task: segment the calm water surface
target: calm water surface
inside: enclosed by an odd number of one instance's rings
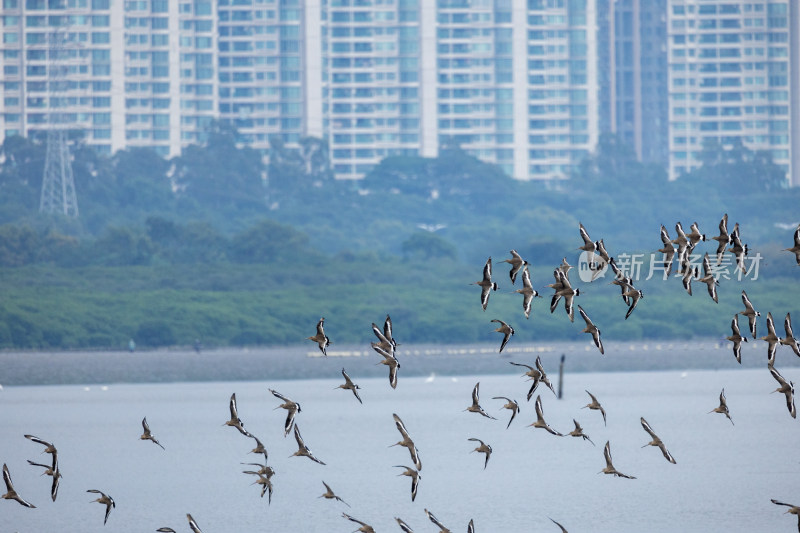
[[[567,372],[563,400],[540,387],[546,420],[559,431],[570,432],[575,417],[597,446],[576,438],[555,436],[527,426],[536,419],[532,401],[524,402],[529,383],[495,354],[492,360],[504,371],[461,375],[440,371],[428,376],[403,375],[404,366],[397,389],[390,389],[383,365],[370,377],[377,359],[311,358],[316,371],[329,377],[316,379],[182,382],[177,383],[95,384],[5,386],[0,395],[0,460],[8,464],[18,493],[39,507],[30,510],[8,501],[0,501],[0,532],[88,531],[147,532],[165,526],[188,532],[185,513],[191,513],[205,533],[264,531],[293,532],[352,532],[355,525],[341,517],[343,511],[371,524],[378,531],[400,531],[392,517],[401,517],[418,532],[435,531],[422,510],[427,508],[454,532],[464,531],[471,517],[478,532],[559,531],[547,518],[558,520],[572,532],[795,531],[798,520],[770,502],[770,498],[800,503],[800,425],[788,415],[782,395],[769,394],[777,385],[765,368],[683,369],[652,372]],[[240,463],[253,461],[254,441],[223,425],[228,418],[228,399],[235,391],[244,425],[266,444],[275,473],[272,504],[263,499]],[[297,419],[306,443],[327,466],[291,455],[297,448],[294,438],[282,436],[285,414],[267,388],[274,388],[303,404]],[[400,440],[391,413],[400,414],[420,451],[423,466],[417,501],[410,501],[410,480],[395,465],[410,465],[406,449],[388,446]],[[22,437],[28,432],[55,443],[63,476],[57,502],[49,499],[50,480],[25,461],[48,462],[40,446]],[[643,415],[677,458],[676,466],[666,462],[656,447],[641,448],[649,439],[638,421]],[[602,447],[610,439],[615,466],[635,481],[597,474],[605,466]],[[499,419],[493,421],[463,410],[471,403],[470,391],[479,380],[482,406]],[[362,390],[363,406],[349,392],[337,389],[343,363]],[[85,490],[98,489],[111,495],[118,504],[103,527],[104,508]],[[509,413],[493,395],[519,399],[523,410],[506,430]],[[486,470],[469,437],[480,437],[495,450]],[[735,426],[722,415],[710,414],[724,386]],[[598,412],[580,408],[589,401],[585,388],[596,394],[608,413],[607,427]],[[144,415],[166,450],[138,439]],[[800,382],[800,370],[779,353],[784,377]],[[317,497],[324,492],[323,479],[352,507]],[[557,375],[557,354],[550,354],[544,363],[554,382]],[[536,354],[515,353],[514,360],[531,363]]]

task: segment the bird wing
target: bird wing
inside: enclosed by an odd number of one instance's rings
[[[538,419],[543,420],[543,411],[542,406],[541,399],[540,395],[537,395],[537,398],[535,402],[535,409],[537,416]]]
[[[347,373],[346,372],[344,368],[343,367],[341,372],[348,386],[353,387],[354,385],[351,379]]]
[[[479,381],[474,387],[472,391],[472,400],[474,405],[478,405],[479,403]]]
[[[343,517],[351,521],[359,524],[363,526],[367,526],[368,524],[353,517],[345,513],[343,513]]]
[[[274,396],[284,401],[285,402],[291,402],[291,400],[277,391],[272,389],[268,389]]]
[[[299,448],[303,449],[307,449],[302,438],[299,429],[299,427],[296,423],[294,426],[294,435]]]
[[[607,441],[607,442],[604,448],[604,457],[608,468],[613,468],[612,460],[611,456],[610,447],[610,441]]]
[[[383,333],[385,338],[389,340],[392,344],[396,344],[394,342],[392,330],[392,323],[389,315],[387,314],[384,324],[384,329]]]
[[[593,324],[591,320],[586,313],[579,304],[578,306],[577,305],[578,309],[580,315],[584,320],[587,326],[589,327],[593,326]]]
[[[740,331],[738,323],[738,314],[734,316],[732,320],[731,325],[733,336],[737,336],[741,337]]]
[[[397,385],[397,370],[399,366],[395,359],[393,364],[389,364],[389,376],[390,386],[395,389]]]
[[[403,422],[399,416],[397,414],[393,414],[393,417],[395,421],[398,430],[404,438],[409,438],[409,435],[405,427]]]
[[[784,327],[787,340],[788,339],[792,339],[794,336],[792,330],[790,313],[787,313],[787,314],[784,321]]]
[[[231,420],[238,420],[238,412],[236,402],[236,398],[235,393],[233,393],[230,399],[229,407],[231,416]]]
[[[754,308],[747,295],[745,291],[743,289],[742,294],[742,300],[744,305],[747,310],[754,310]]]
[[[767,315],[767,317],[766,322],[769,336],[776,336],[774,325],[774,322],[770,311]]]
[[[644,429],[654,440],[658,440],[657,436],[650,426],[648,422],[642,417],[640,419],[641,424]]]
[[[486,262],[483,269],[483,280],[486,281],[491,282],[492,276],[492,264],[491,257],[489,257]]]
[[[47,447],[51,447],[54,446],[50,443],[35,436],[26,434],[25,437],[26,438]]]
[[[589,244],[593,243],[582,223],[579,223],[579,229],[581,237],[584,242],[585,245],[589,245]]]
[[[442,529],[447,529],[433,514],[426,509],[424,509],[424,510],[430,521]]]

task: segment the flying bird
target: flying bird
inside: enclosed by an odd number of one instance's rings
[[[421,475],[419,471],[407,466],[401,465],[394,465],[398,468],[403,468],[406,470],[397,476],[407,476],[411,478],[411,499],[412,503],[415,500],[417,493],[419,481],[421,479]]]
[[[523,269],[522,276],[523,289],[517,289],[515,292],[523,295],[523,309],[527,320],[530,315],[533,297],[541,298],[542,296],[533,288],[527,264]]]
[[[414,533],[413,529],[406,523],[401,519],[396,517],[395,518],[395,519],[399,526],[401,530],[405,533]]]
[[[244,429],[243,424],[240,418],[239,419],[235,392],[233,393],[230,399],[229,405],[230,415],[230,419],[223,424],[223,425],[235,427],[241,434],[251,438],[251,435]]]
[[[343,512],[343,517],[347,519],[360,525],[360,527],[355,531],[363,533],[375,533],[375,531],[371,526],[366,523],[351,516]]]
[[[509,273],[510,279],[512,284],[515,284],[516,278],[519,272],[523,267],[527,267],[528,263],[527,261],[523,259],[517,251],[512,249],[510,252],[513,258],[503,260],[502,262],[508,263],[511,265],[511,269]]]
[[[350,507],[350,505],[338,496],[337,496],[326,482],[322,481],[322,482],[326,489],[326,492],[319,496],[319,498],[333,499],[334,500],[339,501]]]
[[[747,342],[747,337],[741,335],[738,322],[738,313],[733,318],[731,323],[732,335],[725,338],[733,343],[733,352],[735,357],[737,361],[741,364],[741,342]]]
[[[331,343],[329,337],[325,334],[324,329],[324,322],[325,318],[323,316],[318,322],[316,328],[316,334],[311,337],[307,337],[307,339],[317,343],[319,348],[323,355],[327,356],[326,349]]]
[[[774,326],[774,322],[770,312],[768,312],[766,322],[768,334],[759,339],[767,342],[768,346],[767,354],[768,356],[768,365],[770,366],[774,365],[775,358],[777,347],[780,342],[780,338],[776,334]]]
[[[25,438],[42,445],[46,447],[45,448],[42,453],[49,453],[55,455],[57,454],[57,450],[53,444],[46,441],[37,437],[32,435],[26,434]]]
[[[664,255],[663,263],[664,271],[664,280],[671,274],[673,260],[675,253],[675,249],[666,229],[663,223],[661,226],[660,235],[663,245],[664,246],[656,251],[663,253]]]
[[[698,281],[706,284],[709,295],[714,302],[718,303],[717,287],[719,284],[710,265],[709,254],[706,252],[703,258],[702,266],[703,268],[703,277],[699,278]]]
[[[481,286],[481,304],[484,311],[486,310],[488,304],[490,293],[492,290],[496,291],[498,287],[497,283],[492,281],[492,264],[491,257],[489,257],[483,268],[483,277],[481,281],[472,283]]]
[[[790,346],[796,355],[800,358],[800,347],[796,338],[794,338],[792,330],[790,313],[787,313],[784,321],[785,337],[780,339],[780,344]]]
[[[314,456],[311,450],[305,445],[300,433],[299,428],[297,424],[294,425],[294,434],[296,441],[298,445],[298,450],[289,457],[298,456],[304,456],[319,464],[324,465],[326,464]]]
[[[15,491],[8,468],[5,463],[3,466],[3,477],[5,484],[6,488],[6,492],[2,495],[2,499],[14,500],[21,504],[22,506],[30,508],[35,508],[36,506],[28,502],[19,496],[17,492]]]
[[[782,250],[787,251],[794,253],[797,264],[800,265],[800,226],[799,224],[794,233],[793,239],[794,243],[793,247]]]
[[[772,392],[780,392],[785,395],[787,408],[790,414],[794,418],[796,418],[796,410],[794,400],[794,393],[793,382],[787,380],[771,365],[769,369],[773,377],[778,382],[779,387]]]
[[[397,414],[392,414],[397,428],[403,438],[402,440],[390,446],[401,446],[406,447],[409,451],[412,461],[418,470],[421,470],[421,466],[422,466],[418,451],[413,441],[410,437],[405,427],[403,422]]]
[[[596,346],[599,350],[601,354],[604,354],[604,350],[602,342],[600,337],[601,333],[600,331],[594,324],[580,305],[578,305],[579,314],[585,320],[586,326],[582,331],[582,333],[587,333],[591,334],[593,340]]]
[[[728,216],[726,212],[723,216],[719,224],[719,235],[711,238],[719,243],[716,251],[716,263],[718,266],[721,262],[727,246],[730,244],[731,238],[727,228]]]
[[[732,424],[734,424],[730,415],[726,400],[726,397],[724,391],[724,387],[720,394],[719,400],[720,402],[719,406],[708,413],[719,413],[723,414],[730,420]]]
[[[337,388],[348,390],[351,390],[359,402],[363,403],[361,399],[358,394],[357,390],[361,388],[358,385],[353,383],[353,382],[349,376],[346,372],[344,368],[342,368],[342,374],[345,380],[345,384],[340,384]]]
[[[115,503],[113,498],[98,490],[94,489],[90,489],[86,492],[91,493],[99,494],[101,496],[89,503],[97,502],[106,506],[104,521],[104,526],[106,523],[109,515],[112,508],[115,508]]]
[[[747,317],[749,321],[749,328],[753,339],[756,339],[756,317],[761,316],[761,313],[755,310],[747,295],[743,289],[742,294],[742,300],[746,310],[737,313]]]
[[[520,407],[516,401],[506,397],[498,396],[491,399],[501,399],[506,400],[506,404],[502,408],[508,409],[512,412],[511,417],[507,425],[507,430],[516,415],[520,411]]]
[[[191,514],[186,513],[187,519],[189,523],[190,529],[191,529],[193,533],[202,533],[202,532],[196,522],[192,517]]]
[[[431,522],[435,524],[436,526],[440,528],[440,533],[451,533],[451,531],[447,528],[430,512],[425,508],[424,511]]]
[[[492,319],[491,322],[500,324],[500,326],[493,331],[502,333],[504,336],[498,353],[501,353],[508,342],[511,336],[515,334],[513,327],[512,327],[503,321],[498,319]]]
[[[582,407],[584,408],[588,408],[591,410],[599,410],[602,415],[604,422],[604,427],[606,424],[606,413],[604,409],[595,396],[587,390],[586,392],[590,397],[592,401],[588,404]]]
[[[641,447],[651,446],[655,446],[659,448],[667,461],[673,464],[677,463],[673,457],[667,449],[663,442],[655,433],[652,429],[647,421],[642,417],[640,419],[641,424],[644,429],[651,437],[651,441]]]
[[[690,242],[692,247],[696,246],[700,242],[706,240],[706,236],[700,233],[699,228],[697,222],[695,222],[690,226],[691,232],[687,236]]]
[[[544,419],[543,414],[542,404],[540,395],[537,395],[537,398],[535,402],[535,409],[537,417],[537,420],[528,426],[529,427],[541,428],[556,436],[562,436],[564,435],[556,431],[548,425]]]
[[[492,449],[490,445],[486,444],[481,440],[477,438],[468,438],[467,441],[479,442],[480,444],[474,449],[470,453],[474,452],[483,453],[485,454],[485,457],[484,470],[488,464],[488,461],[492,453]]]
[[[798,531],[800,531],[800,506],[790,504],[781,502],[775,499],[770,499],[771,502],[776,505],[785,506],[789,507],[785,514],[795,514],[798,518]]]
[[[561,273],[558,270],[561,283],[561,288],[556,291],[551,302],[551,313],[553,308],[558,302],[557,298],[563,298],[565,310],[572,323],[574,320],[574,310],[573,305],[575,297],[580,295],[580,289],[574,289],[565,274]]]
[[[46,470],[40,475],[47,475],[52,476],[51,493],[52,502],[56,500],[61,476],[62,478],[58,464],[57,454],[52,454],[53,461],[52,465],[48,465],[34,462],[30,460],[27,461],[30,465],[42,467]]]
[[[467,408],[463,411],[466,411],[478,413],[485,417],[496,420],[496,418],[492,416],[485,412],[483,408],[479,404],[479,381],[474,387],[472,391],[472,404]]]
[[[259,469],[255,471],[243,471],[243,473],[252,475],[263,476],[270,479],[275,475],[275,471],[270,467],[264,464],[258,463],[239,463],[243,465],[258,466]]]
[[[628,479],[637,479],[633,476],[627,475],[620,472],[614,467],[612,463],[612,459],[610,449],[610,441],[607,442],[604,448],[604,456],[606,463],[606,467],[599,473],[610,474],[618,477],[622,477]]]
[[[296,413],[303,411],[302,410],[300,404],[292,400],[278,392],[272,389],[268,389],[271,394],[285,402],[274,409],[282,408],[287,410],[287,417],[285,421],[284,432],[285,430],[285,438],[292,429]]]
[[[579,232],[584,244],[577,249],[587,252],[587,262],[591,265],[594,261],[594,254],[597,249],[597,243],[590,238],[584,226],[579,221]]]
[[[140,436],[140,440],[149,440],[164,449],[163,445],[161,445],[157,439],[153,436],[150,429],[145,417],[142,421],[143,430],[143,434]]]
[[[399,362],[392,352],[387,351],[382,348],[376,343],[370,343],[375,351],[382,355],[383,359],[379,364],[383,364],[389,367],[389,379],[390,385],[394,390],[397,385],[397,370],[401,367]]]
[[[534,368],[529,365],[511,362],[509,363],[516,366],[520,366],[530,369],[523,374],[527,376],[533,381],[533,383],[527,394],[527,401],[530,401],[531,397],[538,387],[539,383],[543,383],[548,386],[555,396],[556,394],[553,385],[548,379],[543,367],[540,356],[538,356],[535,362],[536,368]]]
[[[593,446],[595,445],[588,435],[583,432],[583,428],[581,426],[577,421],[578,420],[573,419],[574,425],[575,425],[575,429],[567,434],[568,435],[574,437],[580,437],[584,439],[589,441]]]
[[[268,451],[260,440],[255,436],[251,434],[250,437],[256,441],[256,445],[249,453],[259,454],[263,454],[266,462],[268,459]]]
[[[258,475],[258,479],[251,484],[252,485],[256,484],[261,485],[261,499],[268,492],[268,504],[271,504],[271,497],[273,493],[273,485],[269,477],[262,475]],[[251,471],[247,473],[252,473]]]

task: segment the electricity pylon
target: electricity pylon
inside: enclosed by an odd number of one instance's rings
[[[67,70],[64,57],[65,39],[63,31],[57,29],[48,35],[48,123],[46,153],[39,212],[53,214],[57,213],[70,217],[77,218],[79,214],[72,167],[67,139],[66,124],[63,109]]]

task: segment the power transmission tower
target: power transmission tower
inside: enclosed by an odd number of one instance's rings
[[[57,213],[76,218],[79,214],[72,167],[67,138],[67,126],[63,110],[68,68],[65,59],[65,35],[62,27],[48,34],[48,123],[46,153],[39,212],[53,214]]]

